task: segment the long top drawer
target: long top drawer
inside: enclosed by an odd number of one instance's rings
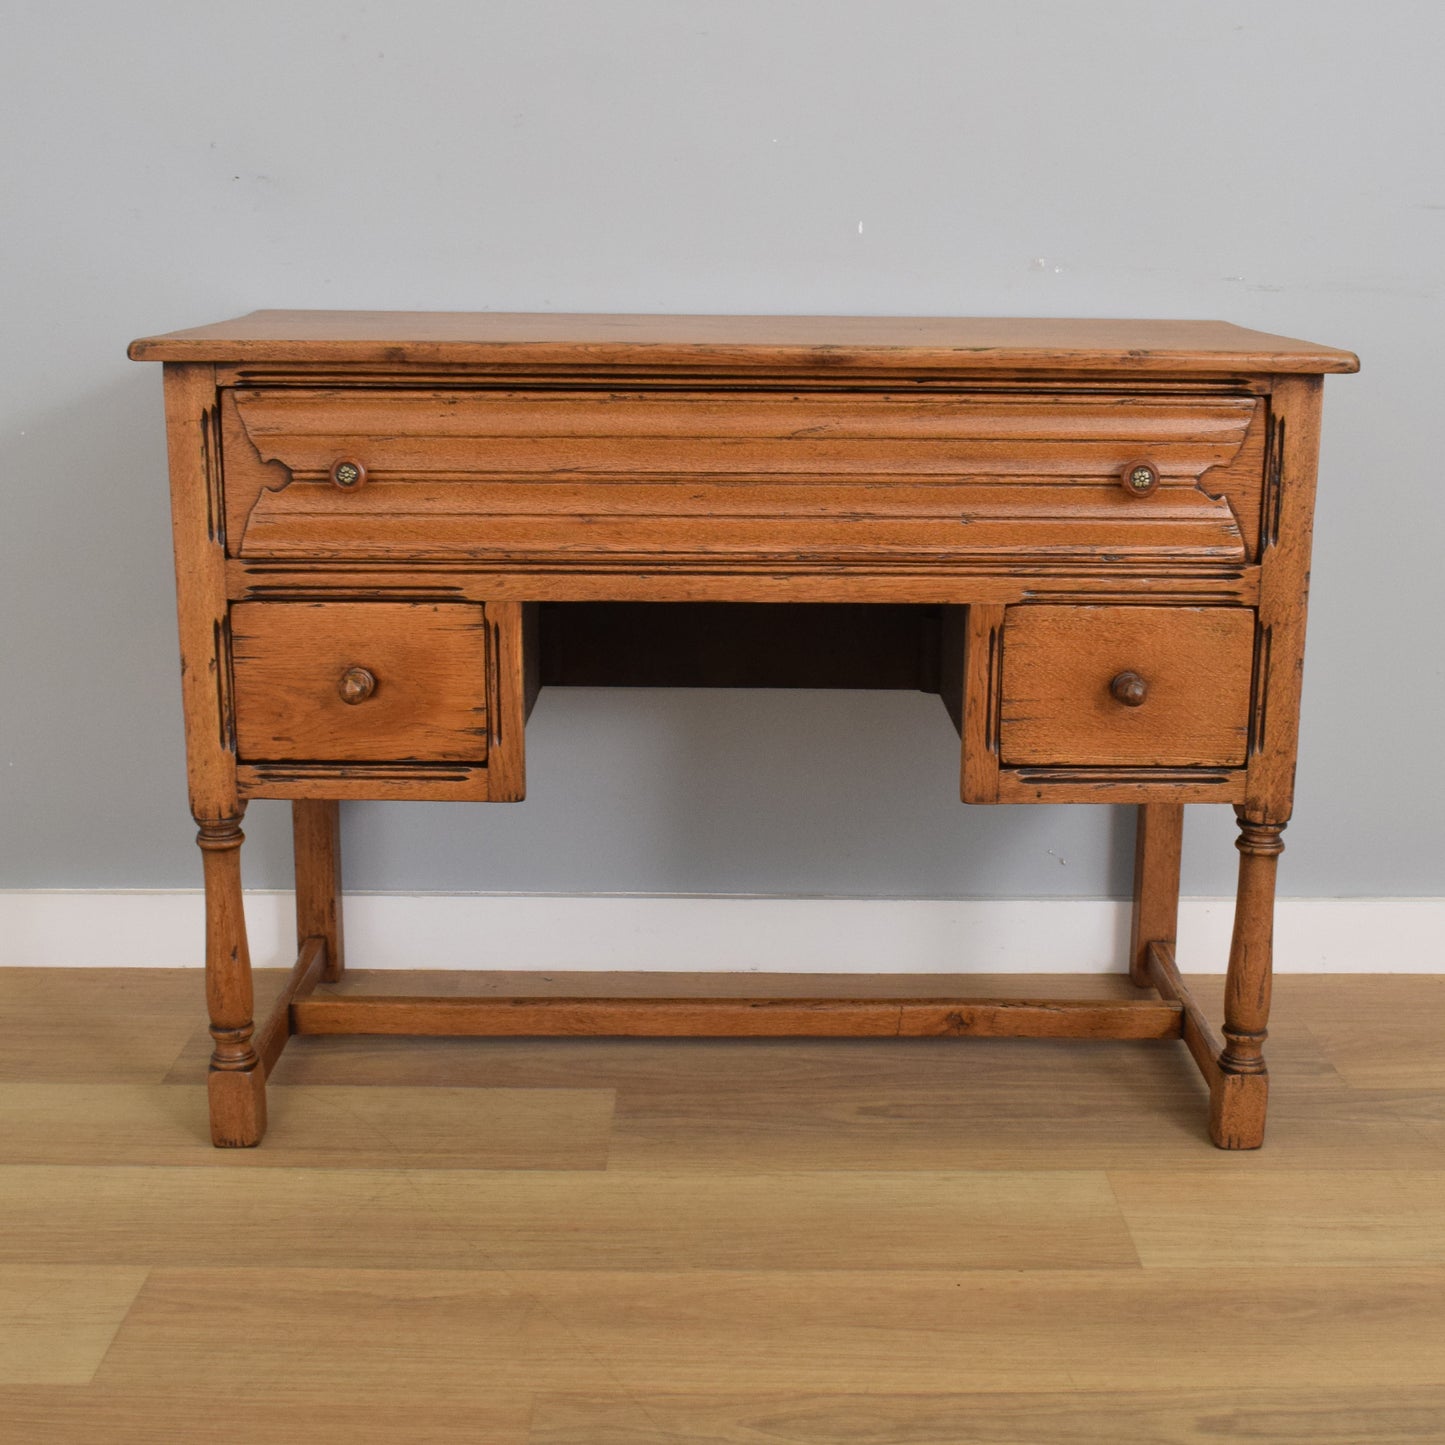
[[[839,393],[314,389],[277,387],[224,391],[222,425],[228,543],[232,555],[259,558],[441,559],[696,562],[745,559],[851,563],[1039,558],[1222,563],[1245,561],[1257,545],[1264,445],[1262,403],[1253,396]],[[1148,497],[1126,494],[1120,473],[1142,459],[1158,470],[1159,485]],[[360,464],[364,485],[335,486],[331,469],[344,459]]]

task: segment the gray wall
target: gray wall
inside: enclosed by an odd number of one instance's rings
[[[1,45],[0,649],[0,887],[172,887],[199,881],[183,781],[158,371],[123,359],[128,339],[264,306],[1214,316],[1358,350],[1365,372],[1329,381],[1298,812],[1282,882],[1295,895],[1435,894],[1443,890],[1441,409],[1445,5],[1327,0],[1251,3],[785,0],[495,4],[495,0],[255,0],[243,7],[147,0],[89,5],[10,2]],[[347,821],[353,887],[998,896],[1124,893],[1129,816],[1110,809],[966,809],[956,802],[956,741],[937,700],[907,695],[554,691],[543,695],[530,736],[530,801],[513,807],[353,805]],[[1186,888],[1216,894],[1231,886],[1228,810],[1196,810]],[[250,881],[280,887],[289,865],[284,804],[255,804],[248,824]]]

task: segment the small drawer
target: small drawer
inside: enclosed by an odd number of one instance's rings
[[[483,606],[457,603],[326,602],[265,602],[240,602],[231,609],[232,663],[238,756],[242,762],[292,762],[485,763],[488,751],[488,634]]]
[[[1089,606],[1039,604],[1009,607],[1003,628],[1000,759],[1003,765],[1173,767],[1235,767],[1245,762],[1255,631],[1255,616],[1250,609],[1223,607]]]

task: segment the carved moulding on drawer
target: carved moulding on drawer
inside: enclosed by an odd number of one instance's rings
[[[247,525],[263,491],[281,492],[294,480],[291,470],[278,459],[263,457],[237,413],[234,391],[221,390],[219,407],[221,443],[224,460],[224,512],[227,556],[241,556]]]
[[[601,387],[620,392],[644,390],[731,392],[899,392],[899,368],[806,368],[760,365],[754,360],[737,365],[659,366],[602,364],[594,360],[584,364],[520,366],[514,359],[498,363],[408,364],[404,384],[415,389],[550,389],[570,391]],[[956,367],[916,365],[905,369],[909,392],[934,391],[949,393],[1092,392],[1213,396],[1268,395],[1271,379],[1241,371],[1235,374],[1170,376],[1132,372],[1125,376],[1077,372],[1040,381],[1036,370],[962,372]],[[397,364],[352,362],[329,365],[313,362],[221,363],[215,367],[218,386],[245,389],[285,387],[370,388],[397,385]]]
[[[242,764],[237,767],[237,780],[242,798],[403,800],[416,801],[514,801],[516,795],[499,786],[494,770],[488,766],[402,765],[333,765],[297,763]]]
[[[1251,415],[1239,448],[1230,460],[1205,470],[1197,481],[1198,490],[1210,499],[1222,502],[1230,508],[1243,539],[1248,559],[1257,560],[1261,550],[1265,486],[1264,482],[1266,459],[1270,435],[1266,401],[1250,401]]]
[[[1001,803],[1088,803],[1139,804],[1160,802],[1185,803],[1236,803],[1245,799],[1246,769],[1162,769],[1060,768],[1004,768],[999,770],[996,800]]]
[[[1258,397],[1020,393],[949,394],[462,391],[270,389],[227,390],[223,407],[232,556],[272,558],[502,562],[562,557],[570,563],[645,561],[651,571],[753,559],[846,566],[881,562],[1071,561],[1111,566],[1238,566],[1257,536],[1262,446]],[[1144,454],[1162,482],[1148,498],[1131,498],[1118,486],[1120,468]],[[344,455],[365,464],[366,485],[351,490],[332,485],[330,469]]]

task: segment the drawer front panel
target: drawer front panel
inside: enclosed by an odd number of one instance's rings
[[[1263,421],[1259,398],[1095,395],[963,395],[304,390],[277,388],[227,391],[222,409],[228,543],[234,556],[530,560],[679,561],[727,559],[940,560],[1030,556],[1212,562],[1243,561],[1255,541],[1263,468]],[[1159,487],[1149,496],[1130,497],[1119,482],[1123,469],[1142,458],[1158,469]],[[365,468],[361,486],[338,488],[330,471],[342,459]]]
[[[1255,633],[1254,612],[1241,608],[1025,605],[1008,608],[1003,631],[1000,755],[1003,765],[1166,767],[1236,767],[1245,762]]]
[[[237,603],[231,610],[232,662],[238,755],[242,762],[485,762],[487,755],[488,643],[483,608],[464,604],[266,602]]]

